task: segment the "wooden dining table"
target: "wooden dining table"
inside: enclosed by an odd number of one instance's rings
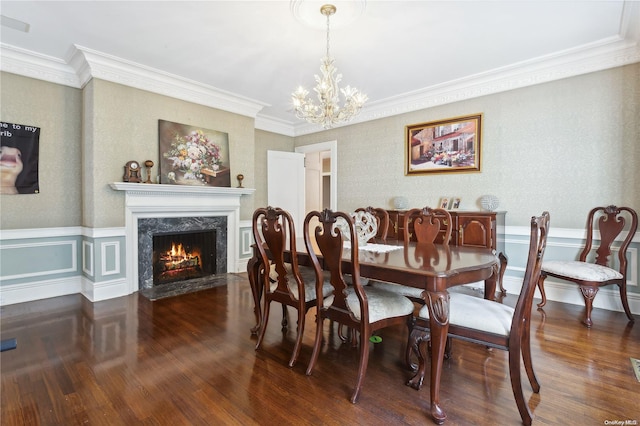
[[[430,314],[431,350],[431,365],[430,388],[431,415],[436,424],[442,424],[446,418],[446,414],[440,403],[439,395],[441,374],[449,325],[449,294],[447,289],[454,286],[484,281],[486,299],[494,300],[497,280],[500,266],[499,259],[493,251],[486,248],[466,247],[398,241],[378,241],[371,248],[380,244],[379,249],[391,251],[379,252],[368,250],[366,246],[359,251],[360,275],[369,279],[401,284],[425,290],[422,295]],[[254,253],[248,264],[247,269],[255,304],[256,325],[251,332],[256,333],[261,325],[261,311],[260,302],[262,297],[261,276],[263,269],[256,247]],[[311,260],[304,243],[301,239],[296,245],[299,265],[311,267]],[[343,249],[343,271],[347,274],[351,272],[351,266],[349,249]],[[321,255],[316,251],[321,262]]]

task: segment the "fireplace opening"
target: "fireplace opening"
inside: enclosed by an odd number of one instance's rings
[[[153,273],[153,286],[158,285],[208,276],[216,273],[216,230],[207,230],[205,231],[185,231],[178,233],[161,233],[153,235],[153,249],[152,253]]]

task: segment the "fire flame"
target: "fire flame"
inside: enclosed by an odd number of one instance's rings
[[[172,247],[169,253],[170,255],[173,259],[177,258],[188,259],[187,254],[184,249],[182,245],[183,244],[178,244],[176,248],[176,243],[172,243]]]
[[[197,260],[199,257],[199,253],[190,253],[186,251],[181,243],[172,242],[171,249],[164,254],[160,256],[161,260],[165,262],[166,265],[184,265],[184,262],[188,261]]]
[[[186,250],[182,243],[176,242],[171,242],[171,249],[161,253],[159,259],[162,264],[161,270],[164,272],[171,272],[185,270],[192,270],[200,268],[200,250],[196,248],[194,251],[188,251],[188,244]]]

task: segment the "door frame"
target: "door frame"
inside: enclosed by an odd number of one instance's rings
[[[338,210],[337,199],[338,201],[337,192],[337,140],[330,141],[313,144],[295,147],[295,152],[306,154],[307,153],[313,152],[330,151],[330,206],[331,210],[336,211]]]

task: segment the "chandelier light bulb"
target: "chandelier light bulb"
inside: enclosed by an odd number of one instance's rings
[[[329,4],[324,4],[319,11],[327,18],[327,47],[326,56],[321,59],[320,75],[313,75],[317,84],[314,90],[320,105],[316,105],[312,99],[307,97],[309,92],[301,86],[292,94],[292,100],[297,117],[310,123],[322,125],[326,129],[331,128],[336,124],[348,121],[354,118],[368,99],[366,95],[348,85],[343,89],[339,88],[338,84],[342,79],[342,75],[338,73],[329,51],[330,43],[330,16],[336,13],[336,6]],[[344,107],[339,107],[340,93],[345,99]]]

